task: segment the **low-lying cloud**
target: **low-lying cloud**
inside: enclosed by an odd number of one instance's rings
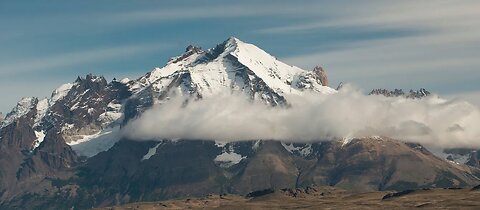
[[[336,94],[330,95],[307,93],[302,96],[291,96],[287,97],[290,107],[270,107],[261,102],[249,100],[246,96],[239,94],[221,95],[205,98],[201,100],[191,100],[185,105],[186,98],[173,98],[148,110],[139,118],[129,123],[124,129],[124,133],[128,138],[141,140],[164,139],[202,139],[226,141],[253,140],[282,140],[298,142],[324,141],[333,139],[372,136],[386,136],[406,141],[418,142],[425,145],[445,148],[458,147],[480,147],[480,112],[479,108],[464,101],[442,99],[437,96],[432,96],[421,99],[391,98],[380,96],[368,96],[350,87],[346,87]]]

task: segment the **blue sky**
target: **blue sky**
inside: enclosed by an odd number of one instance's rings
[[[318,64],[324,66],[334,87],[341,81],[349,82],[367,91],[373,88],[394,88],[415,89],[423,87],[446,97],[460,97],[480,105],[480,12],[480,1],[471,0],[457,1],[440,0],[436,1],[244,1],[154,1],[54,1],[50,0],[36,1],[12,1],[0,0],[0,111],[8,112],[21,97],[30,96],[47,97],[57,87],[64,83],[74,81],[77,75],[92,73],[105,76],[109,79],[126,77],[137,78],[149,71],[154,67],[163,66],[169,58],[181,54],[187,45],[193,44],[209,48],[231,36],[256,45],[282,60],[306,69],[311,69]]]

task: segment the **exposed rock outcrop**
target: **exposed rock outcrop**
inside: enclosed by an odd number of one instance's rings
[[[324,86],[328,86],[329,85],[328,78],[326,71],[320,66],[316,66],[313,70],[313,72],[317,75],[318,75],[322,85]]]

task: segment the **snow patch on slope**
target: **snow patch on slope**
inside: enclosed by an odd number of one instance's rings
[[[239,154],[234,151],[233,143],[229,143],[220,141],[215,141],[215,145],[223,150],[222,153],[217,156],[214,160],[214,162],[223,168],[228,168],[241,162],[241,160],[245,159],[246,157]]]
[[[342,147],[345,146],[351,142],[355,137],[349,135],[346,137],[342,138],[341,143],[342,141]]]
[[[246,157],[242,157],[241,155],[234,152],[223,152],[223,153],[217,156],[214,160],[220,167],[224,168],[228,168],[239,163],[240,163],[241,160],[245,158]]]
[[[107,110],[99,116],[98,121],[102,122],[103,125],[107,125],[122,119],[123,115],[122,110],[121,112],[122,106],[122,104],[114,103],[115,102],[110,102],[107,107]]]
[[[124,84],[128,84],[130,81],[130,79],[128,78],[122,78],[124,79],[120,80],[120,83]]]
[[[156,154],[157,150],[157,148],[161,145],[162,145],[163,142],[158,143],[156,146],[155,146],[149,149],[149,152],[148,150],[147,154],[144,155],[141,161],[147,160],[149,159]]]
[[[101,152],[106,151],[112,147],[113,147],[115,143],[119,141],[121,138],[120,126],[112,128],[108,128],[96,134],[92,135],[86,135],[82,138],[76,141],[68,143],[77,154],[81,156],[91,157]]]
[[[59,100],[63,99],[68,93],[72,88],[74,84],[70,83],[66,83],[57,88],[52,94],[51,99],[51,104],[53,104]]]
[[[37,139],[33,142],[32,151],[34,150],[44,141],[45,137],[46,136],[45,131],[41,130],[43,131],[34,131],[36,138]]]
[[[299,155],[303,157],[307,157],[308,156],[313,152],[312,145],[310,144],[302,144],[304,145],[299,144],[287,143],[281,142],[282,146],[289,152],[292,154]]]
[[[34,120],[34,126],[38,126],[43,118],[44,118],[50,106],[49,100],[45,98],[39,101],[38,102],[36,108],[37,111],[36,116]]]

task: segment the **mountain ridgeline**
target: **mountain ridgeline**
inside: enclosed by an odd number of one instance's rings
[[[431,187],[459,187],[474,186],[480,183],[480,171],[477,152],[469,151],[461,154],[468,157],[464,164],[459,164],[452,155],[448,160],[439,158],[420,145],[401,142],[387,137],[372,137],[356,138],[347,142],[339,140],[323,139],[313,143],[297,143],[263,140],[254,140],[233,142],[211,141],[203,139],[193,140],[171,139],[144,141],[124,138],[120,131],[130,120],[138,118],[146,110],[175,96],[189,96],[199,100],[222,93],[240,92],[253,100],[258,100],[270,106],[288,107],[287,95],[301,95],[305,91],[313,91],[322,94],[334,94],[338,91],[329,87],[325,70],[319,66],[309,71],[283,63],[256,46],[232,37],[208,50],[190,45],[182,55],[170,59],[164,67],[154,69],[138,79],[107,82],[105,78],[93,75],[78,78],[72,83],[65,84],[56,89],[48,99],[23,98],[4,119],[0,116],[0,209],[85,209],[134,202],[227,193],[244,195],[257,190],[307,187],[313,185],[334,186],[353,191],[401,190]],[[375,90],[371,93],[392,96],[404,95],[408,98],[417,98],[430,94],[424,89],[406,94],[400,91]]]
[[[403,97],[415,99],[426,97],[430,95],[431,93],[423,88],[422,88],[418,90],[411,90],[407,93],[406,93],[401,89],[396,89],[392,91],[385,89],[375,89],[370,92],[369,95],[382,95],[388,97]]]

